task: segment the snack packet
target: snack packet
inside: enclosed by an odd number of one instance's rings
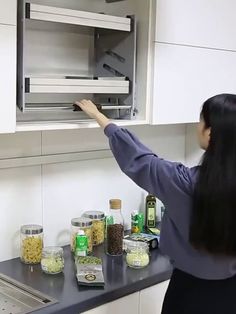
[[[76,273],[77,280],[79,285],[94,286],[104,286],[105,283],[104,280],[102,265],[102,260],[99,258],[91,256],[86,256],[80,257],[82,256],[78,256],[76,257],[75,258],[75,262],[77,270],[77,275]]]

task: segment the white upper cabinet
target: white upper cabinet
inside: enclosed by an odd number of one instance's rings
[[[176,45],[163,44],[155,43],[155,62],[154,85],[153,101],[152,124],[165,124],[186,123],[197,122],[199,118],[200,109],[203,102],[208,98],[217,94],[224,93],[236,93],[236,78],[235,74],[236,68],[236,52],[189,47]]]
[[[17,15],[17,0],[0,0],[0,24],[5,24],[16,25]]]
[[[0,67],[1,71],[0,82],[0,133],[7,133],[14,132],[16,127],[16,27],[8,25],[0,25]]]
[[[236,50],[236,0],[157,0],[156,41],[161,42],[183,44],[196,46],[216,48],[230,50]]]

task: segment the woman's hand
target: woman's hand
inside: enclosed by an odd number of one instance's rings
[[[79,106],[89,117],[95,119],[99,125],[103,128],[104,128],[110,123],[111,123],[109,119],[103,114],[99,111],[97,107],[92,101],[83,99],[83,100],[75,102],[75,105]]]
[[[99,113],[99,111],[96,106],[92,101],[83,99],[84,100],[78,101],[76,101],[75,104],[76,105],[80,107],[90,118],[96,119],[96,117]]]

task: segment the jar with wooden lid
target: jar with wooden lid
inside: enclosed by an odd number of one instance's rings
[[[102,244],[104,241],[104,232],[105,220],[105,216],[104,212],[100,211],[86,211],[83,215],[83,217],[91,219],[93,224],[92,228],[93,230],[93,244],[94,246]]]
[[[93,222],[92,221],[90,218],[80,217],[78,218],[73,218],[71,221],[71,251],[73,252],[75,251],[76,241],[76,237],[80,230],[83,230],[88,239],[88,253],[92,253],[93,246],[92,229]]]
[[[107,223],[106,228],[107,228],[106,232],[107,236],[106,251],[108,255],[116,256],[118,255],[122,255],[123,253],[123,248],[124,226],[124,220],[121,211],[121,200],[119,199],[111,199],[109,202],[110,206],[110,210],[109,215],[107,218]]]
[[[36,264],[40,263],[42,257],[43,241],[43,228],[41,225],[37,225],[31,224],[33,225],[25,225],[21,226],[20,233],[21,231],[20,250],[20,257],[22,262],[28,264]]]

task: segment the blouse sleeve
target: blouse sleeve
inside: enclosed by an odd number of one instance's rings
[[[159,157],[148,148],[141,143],[138,138],[126,129],[121,128],[111,122],[105,129],[104,131],[109,140],[110,147],[117,162],[122,171],[138,185],[149,193],[154,195],[160,199],[164,204],[168,204],[169,200],[176,196],[179,193],[192,193],[191,174],[191,170],[180,163],[167,161]]]

